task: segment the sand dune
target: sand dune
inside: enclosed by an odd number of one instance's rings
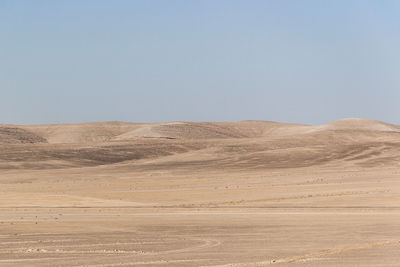
[[[155,138],[188,139],[192,140],[201,139],[220,139],[243,138],[274,138],[293,135],[306,134],[317,132],[330,131],[400,132],[400,126],[390,124],[378,121],[362,119],[342,119],[324,125],[316,126],[260,121],[220,122],[176,122],[164,123],[142,124],[118,122],[108,122],[55,125],[6,125],[0,126],[2,137],[0,141],[10,143],[28,142],[32,143],[45,141],[51,144],[64,143],[85,143],[100,142],[118,140],[128,140],[138,138]]]
[[[234,123],[226,122],[175,122],[163,123],[141,124],[117,122],[89,123],[58,125],[15,125],[9,126],[31,132],[44,138],[50,143],[75,143],[96,142],[116,140],[124,140],[141,137],[169,138],[174,139],[215,139],[238,138],[248,138],[261,137],[268,134],[271,134],[274,130],[281,129],[285,132],[285,129],[293,129],[295,134],[296,126],[303,127],[299,125],[261,121],[243,121]]]
[[[363,131],[394,132],[400,132],[400,127],[395,125],[379,121],[373,120],[362,119],[354,118],[347,119],[343,119],[332,122],[315,128],[319,130],[334,130]]]
[[[346,119],[319,126],[315,126],[257,121],[226,122],[216,123],[196,123],[182,122],[142,124],[115,122],[74,124],[64,125],[31,125],[25,126],[11,125],[2,127],[0,143],[9,144],[31,143],[37,145],[12,147],[4,146],[0,159],[0,168],[18,168],[29,166],[34,169],[47,168],[56,168],[104,165],[124,162],[135,164],[139,160],[148,159],[165,161],[164,157],[173,155],[178,164],[189,159],[200,162],[204,160],[201,154],[208,153],[214,160],[208,165],[241,166],[245,168],[289,168],[328,164],[347,164],[373,166],[385,163],[397,166],[399,158],[399,127],[378,121],[355,119]]]
[[[141,126],[140,124],[117,122],[101,122],[99,123],[64,124],[42,125],[28,125],[14,126],[38,135],[47,140],[47,142],[52,144],[57,143],[77,143],[96,142],[109,141],[121,134]]]
[[[27,143],[40,143],[47,142],[47,140],[43,137],[32,132],[24,129],[20,127],[18,127],[11,125],[0,125],[0,144],[6,144]]]
[[[396,266],[400,260],[398,253],[400,238],[400,127],[383,122],[361,119],[345,119],[317,126],[260,121],[138,123],[110,122],[50,125],[0,125],[0,266],[228,266],[267,266],[277,264],[285,266]]]

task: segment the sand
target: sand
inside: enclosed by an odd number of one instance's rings
[[[270,266],[400,266],[400,127],[383,122],[361,119],[346,119],[318,126],[252,121],[211,123],[179,122],[144,124],[113,122],[58,125],[0,125],[0,266]]]

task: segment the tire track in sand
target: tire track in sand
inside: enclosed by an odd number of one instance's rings
[[[215,265],[201,266],[204,267],[259,267],[276,264],[291,263],[304,261],[311,260],[326,256],[344,253],[348,253],[354,251],[378,247],[400,243],[400,240],[392,240],[390,241],[386,241],[370,243],[352,246],[348,246],[340,248],[330,249],[314,253],[296,256],[292,257],[273,259],[265,261],[254,262],[242,263],[232,263],[219,265]]]

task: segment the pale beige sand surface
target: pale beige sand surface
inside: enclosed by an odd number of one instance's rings
[[[0,125],[0,266],[292,266],[400,266],[400,130],[398,126],[376,121],[357,119],[347,119],[320,126],[313,126],[257,121],[210,123],[176,122],[169,123],[141,124],[115,122],[59,125]]]

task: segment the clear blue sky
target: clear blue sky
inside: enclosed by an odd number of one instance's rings
[[[369,0],[351,1],[347,0],[323,1],[291,0],[247,1],[223,0],[197,1],[181,0],[106,1],[92,0],[36,1],[1,0],[0,5],[0,123],[53,123],[115,120],[141,122],[186,120],[191,121],[233,121],[251,119],[319,124],[346,117],[363,117],[400,124],[400,1]]]

